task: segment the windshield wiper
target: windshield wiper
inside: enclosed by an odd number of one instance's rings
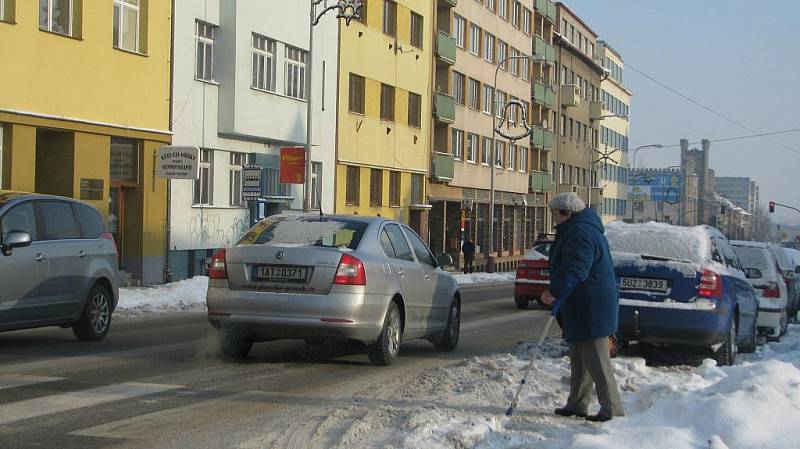
[[[693,262],[685,260],[669,258],[670,257],[657,256],[642,254],[641,257],[642,259],[647,260],[662,261],[666,262],[670,261],[686,263],[692,264]]]

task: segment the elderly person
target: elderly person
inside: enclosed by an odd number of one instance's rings
[[[564,337],[569,345],[571,375],[570,380],[570,394],[564,407],[555,409],[556,415],[584,417],[588,420],[602,422],[624,414],[609,354],[609,337],[616,332],[618,316],[618,288],[608,245],[601,220],[592,209],[587,209],[584,202],[573,192],[557,194],[549,203],[556,229],[556,237],[550,251],[550,289],[542,294],[543,302],[550,305],[559,299],[561,305],[558,311],[561,316]],[[601,407],[598,414],[587,416],[593,383]]]

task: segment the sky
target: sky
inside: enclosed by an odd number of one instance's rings
[[[768,0],[761,2],[750,0],[567,0],[566,4],[621,55],[625,63],[726,116],[760,133],[800,128],[800,30],[796,27],[800,16],[800,0]],[[682,137],[692,142],[749,135],[753,133],[727,121],[663,88],[630,69],[623,72],[623,82],[633,93],[630,122],[630,148],[650,144],[677,145]],[[791,151],[765,138],[711,143],[711,165],[717,176],[746,176],[756,181],[760,188],[760,201],[764,206],[770,200],[800,208],[800,131],[770,137],[796,151]],[[637,156],[637,167],[664,167],[680,164],[680,148],[642,149]],[[773,221],[800,223],[800,213],[777,209]]]

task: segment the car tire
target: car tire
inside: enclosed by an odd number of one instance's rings
[[[238,329],[229,327],[224,327],[220,329],[219,334],[220,349],[225,356],[232,359],[241,359],[247,356],[253,345],[253,338],[244,332]]]
[[[453,351],[457,346],[460,333],[460,320],[461,308],[459,298],[455,297],[452,302],[448,314],[447,327],[441,338],[434,343],[435,350],[443,351]]]
[[[93,287],[90,291],[85,304],[79,321],[72,326],[73,334],[81,341],[100,341],[106,336],[110,329],[113,306],[113,297],[109,290],[105,287],[98,284]]]
[[[530,300],[526,297],[521,297],[515,296],[515,298],[514,298],[517,308],[521,309],[522,310],[527,310],[529,306]]]
[[[758,340],[758,334],[756,322],[754,318],[752,329],[752,336],[748,340],[747,344],[739,347],[739,352],[744,353],[752,353],[756,351]]]
[[[720,348],[715,352],[715,358],[718,366],[729,366],[734,364],[737,351],[736,337],[737,339],[737,324],[735,319],[732,320],[727,334]]]
[[[374,364],[385,366],[391,365],[397,357],[399,353],[399,345],[402,333],[402,326],[400,314],[397,304],[393,301],[389,303],[381,333],[376,342],[368,347],[368,354],[370,361]]]

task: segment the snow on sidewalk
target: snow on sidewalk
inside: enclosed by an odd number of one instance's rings
[[[127,317],[183,312],[203,312],[207,311],[206,302],[206,294],[208,283],[208,278],[204,276],[198,276],[190,279],[159,286],[149,287],[120,288],[120,299],[114,316]]]
[[[515,280],[515,272],[498,272],[494,273],[476,272],[477,273],[463,274],[453,274],[454,277],[459,285],[473,284],[480,283],[503,282],[511,281]]]

